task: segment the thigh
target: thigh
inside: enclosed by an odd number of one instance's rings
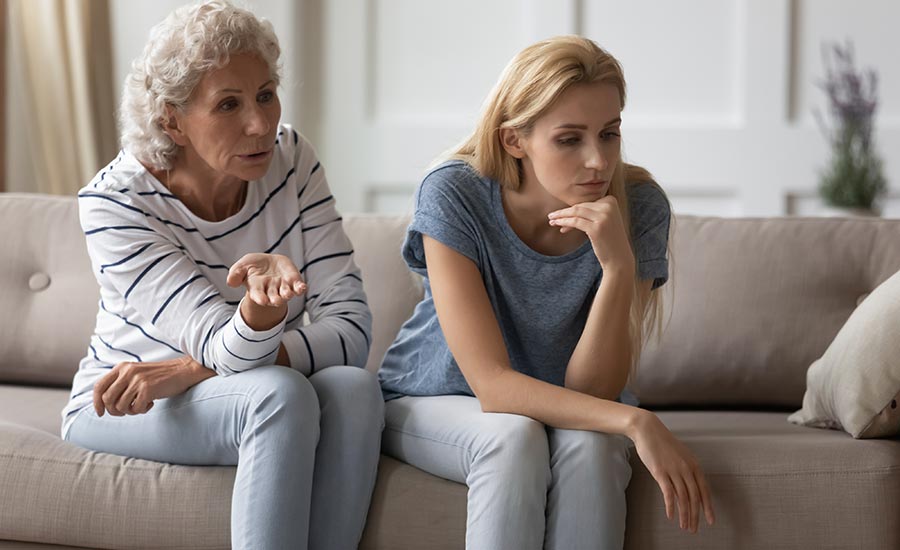
[[[179,395],[156,401],[152,409],[145,414],[116,417],[106,413],[100,418],[91,406],[77,413],[66,440],[87,449],[143,459],[186,465],[236,465],[242,428],[255,397],[262,388],[284,383],[283,377],[291,375],[279,367],[262,367],[227,377],[216,376],[203,381]]]
[[[522,415],[483,412],[477,398],[454,395],[423,397],[407,396],[388,401],[385,406],[385,428],[381,447],[384,453],[435,475],[461,483],[466,483],[472,464],[480,454],[499,449],[508,456],[541,455],[540,460],[547,462],[547,442],[543,424]]]
[[[548,494],[545,541],[545,550],[572,550],[623,547],[627,507],[625,493],[631,474],[629,459],[630,440],[626,436],[588,431],[547,428],[550,445],[552,480]]]
[[[375,426],[380,431],[384,423],[384,402],[379,384],[376,376],[367,370],[358,367],[342,366],[334,366],[319,371],[308,378],[317,394],[321,409],[323,423],[327,414],[332,412],[343,420],[367,426]]]

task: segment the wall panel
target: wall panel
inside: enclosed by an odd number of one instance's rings
[[[823,43],[852,41],[858,66],[875,68],[878,73],[880,104],[878,115],[883,127],[900,128],[900,73],[897,69],[896,56],[900,48],[900,35],[897,31],[897,25],[900,20],[900,3],[892,0],[865,0],[854,2],[842,0],[794,0],[796,5],[796,72],[798,84],[796,91],[797,117],[802,124],[811,126],[815,124],[812,114],[814,109],[822,109],[825,105],[825,94],[819,86],[825,75],[825,66],[823,60]]]
[[[677,212],[761,216],[816,213],[822,209],[816,191],[819,171],[827,164],[829,151],[811,113],[824,106],[824,95],[815,83],[823,76],[821,45],[825,40],[853,39],[859,64],[878,69],[881,102],[877,122],[876,144],[884,160],[891,193],[883,208],[885,215],[900,215],[900,72],[893,57],[900,48],[900,35],[894,28],[900,19],[900,4],[894,0],[680,0],[635,0],[626,3],[609,0],[461,0],[451,3],[410,0],[248,0],[249,7],[273,20],[284,50],[285,81],[281,91],[286,120],[293,122],[316,144],[341,210],[407,210],[412,193],[431,161],[471,132],[483,100],[512,54],[533,41],[558,34],[581,33],[598,41],[622,61],[630,90],[623,126],[626,159],[650,169],[669,193]],[[151,26],[184,0],[113,0],[115,80],[120,83],[132,58],[140,52]],[[27,179],[32,159],[12,141],[8,145],[8,190]],[[24,111],[10,109],[8,125],[28,131]],[[26,100],[11,88],[6,104]]]
[[[739,4],[736,0],[682,0],[678,2],[597,0],[583,2],[580,32],[611,52],[624,66],[628,88],[628,118],[633,124],[643,127],[733,127],[740,122],[739,90],[743,64],[740,54],[741,24]]]

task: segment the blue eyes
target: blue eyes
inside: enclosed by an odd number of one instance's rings
[[[239,106],[239,102],[233,98],[228,98],[218,105],[217,109],[221,112],[225,113],[233,111]],[[273,102],[276,97],[275,93],[271,91],[264,91],[257,95],[257,102],[261,104],[268,104]]]

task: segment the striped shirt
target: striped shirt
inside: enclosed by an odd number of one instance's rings
[[[333,365],[365,366],[371,337],[371,316],[350,241],[345,234],[321,166],[311,145],[288,125],[281,126],[269,171],[264,178],[249,183],[244,205],[239,212],[217,223],[198,218],[131,154],[124,150],[78,193],[79,213],[93,270],[100,287],[100,300],[95,331],[74,379],[69,403],[64,409],[62,431],[64,438],[77,412],[91,406],[93,385],[119,362],[154,362],[189,355],[222,377],[275,362],[280,342],[284,344],[293,368],[307,375]],[[308,287],[306,294],[289,300],[287,318],[268,331],[255,331],[245,323],[238,309],[246,287],[232,288],[225,283],[229,267],[244,255],[251,252],[278,253],[293,259]]]

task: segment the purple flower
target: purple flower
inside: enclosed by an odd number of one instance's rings
[[[882,162],[874,150],[872,137],[877,106],[877,74],[872,70],[858,71],[855,66],[852,45],[848,42],[843,46],[837,43],[824,45],[822,53],[826,71],[825,79],[818,84],[827,94],[832,123],[829,128],[819,111],[814,112],[818,123],[830,144],[832,155],[828,167],[822,172],[819,189],[826,202],[833,206],[859,208],[875,210],[877,201],[886,189],[886,182],[882,170]]]
[[[833,147],[846,146],[845,139],[858,140],[855,145],[866,151],[870,148],[874,117],[878,102],[877,97],[877,74],[871,69],[857,71],[854,61],[854,52],[851,42],[845,44],[833,43],[823,45],[823,56],[826,72],[825,79],[818,84],[826,92],[829,102],[829,109],[835,123],[831,130],[823,122],[820,115],[816,113],[820,126]]]

